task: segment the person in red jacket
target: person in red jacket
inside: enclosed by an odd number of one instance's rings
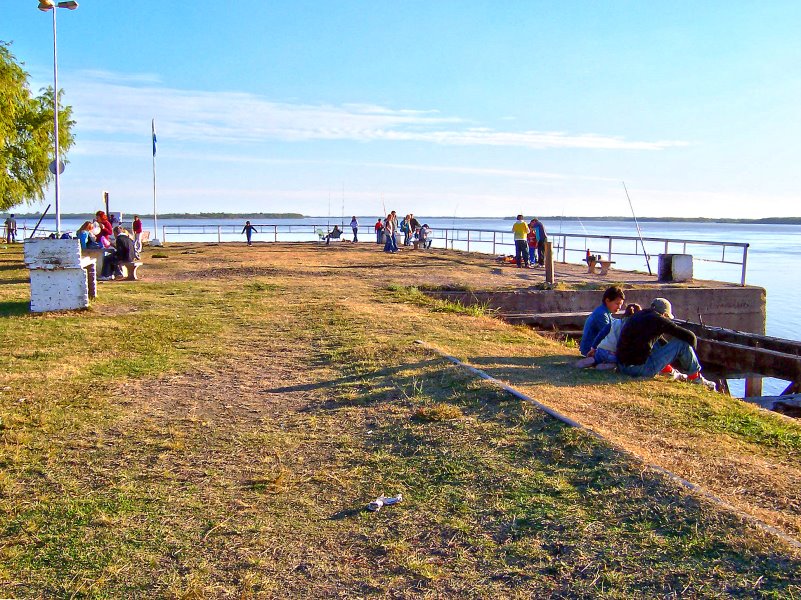
[[[101,229],[97,237],[103,247],[109,247],[111,238],[113,234],[113,227],[105,212],[101,210],[96,212],[96,221]],[[104,237],[106,241],[103,241]]]
[[[132,224],[132,230],[134,234],[134,245],[136,253],[140,253],[142,249],[142,242],[141,240],[143,229],[142,223],[138,216],[139,215],[135,215]]]
[[[381,244],[382,240],[382,235],[384,227],[381,219],[379,218],[376,223],[374,227],[376,235],[376,240],[377,244]]]

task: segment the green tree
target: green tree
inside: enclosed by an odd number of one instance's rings
[[[44,199],[44,190],[53,176],[48,167],[53,158],[53,87],[42,90],[39,96],[32,96],[28,81],[29,76],[10,50],[10,44],[0,40],[0,132],[0,211],[5,211],[24,202],[32,202]],[[59,147],[62,158],[74,142],[73,132],[72,107],[59,105]],[[59,91],[59,102],[63,95]]]

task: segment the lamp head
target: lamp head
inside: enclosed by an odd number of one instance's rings
[[[78,8],[78,2],[73,0],[68,1],[58,2],[58,8],[66,8],[70,10],[74,10]]]
[[[51,10],[55,8],[55,3],[51,0],[40,0],[39,2],[38,9],[41,11],[46,11]]]

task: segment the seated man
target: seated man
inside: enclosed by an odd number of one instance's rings
[[[704,386],[711,390],[716,390],[716,385],[701,375],[701,367],[694,350],[697,343],[696,337],[692,332],[673,323],[672,307],[669,301],[663,298],[656,298],[651,302],[651,307],[636,314],[629,318],[623,327],[618,342],[617,353],[618,367],[621,372],[634,377],[652,377],[667,369],[674,362],[687,373],[687,381]],[[666,334],[672,336],[671,340],[664,344],[657,343],[661,336]]]
[[[428,224],[424,224],[420,230],[419,238],[423,248],[427,249],[431,247],[432,239],[431,230]]]
[[[336,224],[333,229],[330,233],[326,235],[325,240],[326,238],[326,245],[330,245],[330,239],[339,239],[341,236],[342,232],[338,227]]]
[[[590,315],[585,322],[579,348],[580,352],[583,356],[587,356],[598,333],[613,321],[612,315],[620,310],[625,301],[625,295],[621,287],[617,286],[611,286],[605,290],[602,298],[602,302]]]
[[[114,279],[115,275],[122,276],[121,265],[128,263],[136,262],[136,254],[134,242],[124,228],[117,226],[113,229],[116,237],[115,244],[116,248],[115,252],[104,261],[102,276],[100,279],[105,280]]]

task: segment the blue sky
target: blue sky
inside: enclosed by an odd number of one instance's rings
[[[110,191],[113,211],[152,212],[151,117],[156,119],[159,212],[297,212],[318,216],[346,214],[377,215],[383,208],[431,216],[630,215],[621,181],[625,181],[638,216],[800,216],[801,99],[801,2],[623,2],[448,1],[366,2],[219,2],[82,0],[77,11],[58,11],[59,84],[76,117],[76,139],[62,183],[62,213],[100,209],[103,190]],[[0,36],[30,73],[34,91],[52,83],[52,19],[38,10],[36,0],[4,0]]]

